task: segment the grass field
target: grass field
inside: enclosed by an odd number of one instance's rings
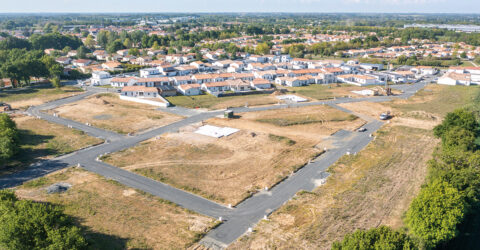
[[[149,105],[126,101],[119,99],[116,94],[99,94],[74,103],[68,104],[49,111],[51,113],[55,112],[62,117],[84,123],[89,123],[96,127],[114,131],[118,133],[124,134],[141,132],[149,129],[166,125],[172,123],[181,119],[182,117],[168,113],[156,110],[157,107]]]
[[[72,129],[28,116],[16,116],[14,119],[20,132],[20,140],[21,146],[20,150],[13,160],[0,167],[0,175],[21,169],[36,161],[36,160],[50,158],[60,155],[72,152],[85,147],[101,143],[103,140],[86,135],[81,131]]]
[[[165,97],[172,105],[179,106],[190,108],[203,108],[215,110],[216,109],[223,109],[229,107],[239,107],[247,105],[250,106],[254,106],[271,104],[275,104],[280,101],[273,96],[268,94],[262,94],[239,96],[216,97],[212,95],[206,94],[205,95],[191,96],[179,96]]]
[[[215,223],[213,219],[193,213],[166,201],[124,186],[116,182],[107,180],[94,174],[75,168],[69,168],[27,183],[15,189],[17,194],[20,198],[50,203],[63,206],[67,214],[76,218],[79,225],[86,230],[86,237],[89,243],[89,249],[183,249],[187,248],[200,239]],[[54,183],[65,182],[73,186],[63,194],[47,194],[45,188]]]
[[[135,172],[148,177],[225,204],[236,204],[253,193],[265,187],[270,187],[286,176],[306,163],[311,158],[321,153],[322,151],[303,141],[295,141],[289,138],[275,135],[250,131],[241,131],[230,136],[218,139],[189,132],[184,132],[165,135],[156,140],[151,140],[141,144],[139,146],[105,156],[103,160],[110,164]]]
[[[478,105],[478,101],[480,94],[480,87],[476,86],[456,86],[434,85],[428,85],[427,87],[419,92],[408,100],[399,100],[389,103],[391,107],[405,114],[414,111],[422,111],[442,117],[447,113],[452,111],[457,108],[464,107],[471,107],[474,105]]]
[[[82,89],[70,86],[65,86],[59,89],[52,87],[25,88],[16,90],[16,89],[5,91],[0,91],[0,102],[5,102],[9,104],[14,108],[25,108],[32,105],[33,106],[39,105],[44,103],[50,101],[82,93],[83,91]]]
[[[331,175],[326,183],[312,192],[301,192],[269,217],[269,221],[263,221],[258,224],[253,234],[243,237],[229,248],[234,249],[329,249],[333,241],[340,239],[346,234],[360,228],[369,228],[381,225],[387,225],[397,228],[403,227],[402,217],[412,199],[417,193],[424,180],[427,171],[426,164],[437,141],[430,131],[402,126],[393,126],[389,125],[378,132],[377,138],[362,151],[355,156],[345,156],[330,168]]]
[[[333,99],[335,97],[340,97],[351,96],[353,97],[358,96],[350,91],[357,90],[362,90],[367,88],[345,84],[341,84],[338,88],[336,84],[311,84],[313,85],[298,87],[288,87],[287,89],[291,92],[305,97],[314,99],[319,100]]]

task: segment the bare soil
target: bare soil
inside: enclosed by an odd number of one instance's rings
[[[68,104],[49,111],[51,113],[56,113],[61,117],[63,117],[84,123],[89,123],[94,126],[124,134],[141,132],[150,129],[166,125],[172,123],[181,119],[183,117],[155,110],[158,107],[121,100],[115,94],[99,94],[85,99],[78,102]]]
[[[175,249],[188,247],[200,239],[215,223],[213,219],[193,213],[168,202],[126,187],[113,181],[108,181],[94,174],[74,168],[70,168],[27,183],[16,189],[16,194],[22,198],[65,206],[65,212],[77,219],[79,224],[87,230],[87,238],[94,244],[89,247],[93,249]],[[73,185],[66,193],[57,194],[47,194],[45,188],[56,182],[65,182]]]
[[[271,216],[268,221],[262,221],[251,235],[242,238],[232,245],[230,249],[292,249],[329,249],[333,241],[339,240],[346,234],[359,229],[366,229],[383,225],[399,228],[403,225],[401,219],[409,204],[418,191],[426,175],[426,162],[429,158],[437,141],[429,131],[421,129],[388,125],[378,132],[378,136],[366,149],[355,156],[345,156],[330,169],[332,173],[325,185],[318,188],[313,192],[301,192],[294,198]]]

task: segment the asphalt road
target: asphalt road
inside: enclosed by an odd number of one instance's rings
[[[202,121],[223,114],[223,110],[198,113],[190,112],[188,117],[180,121],[133,136],[123,136],[115,133],[47,114],[40,111],[80,100],[90,95],[100,92],[107,92],[96,88],[79,95],[55,101],[28,109],[28,113],[48,121],[75,128],[84,131],[90,135],[105,139],[106,143],[93,147],[77,151],[73,153],[50,160],[40,162],[23,171],[0,177],[0,188],[7,188],[19,185],[26,181],[34,179],[63,168],[79,164],[85,169],[130,187],[138,189],[177,204],[187,209],[216,218],[221,217],[226,220],[223,224],[213,230],[200,242],[205,245],[216,248],[223,248],[245,233],[264,217],[277,209],[301,190],[313,191],[328,175],[325,171],[331,165],[348,152],[353,153],[358,152],[366,146],[372,139],[369,135],[381,127],[382,123],[372,119],[365,125],[367,132],[362,133],[343,131],[338,132],[330,138],[335,146],[276,186],[268,191],[263,191],[246,200],[233,209],[227,207],[190,193],[119,168],[114,167],[96,160],[99,156],[132,147],[141,142],[168,132],[176,132],[181,127]],[[408,98],[424,87],[423,82],[411,85],[401,85],[393,87],[401,89],[404,93],[396,97],[341,98],[333,100],[314,102],[276,105],[250,108],[246,107],[232,108],[236,112],[252,112],[266,110],[299,107],[326,104],[343,111],[352,112],[336,105],[341,103],[367,101],[374,102],[381,102],[388,101],[394,98]]]

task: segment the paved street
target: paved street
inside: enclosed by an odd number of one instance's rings
[[[130,187],[138,189],[177,204],[187,209],[216,218],[221,217],[227,220],[211,232],[200,242],[207,246],[222,248],[228,245],[242,235],[264,217],[277,209],[301,190],[313,191],[328,175],[325,171],[331,165],[348,152],[352,153],[359,152],[373,139],[369,135],[380,128],[383,123],[379,121],[369,118],[366,126],[367,132],[361,133],[357,132],[339,131],[330,138],[335,146],[276,186],[272,190],[261,192],[246,200],[232,210],[224,206],[187,192],[119,168],[95,160],[101,155],[129,148],[141,142],[168,132],[176,132],[181,127],[202,121],[223,114],[222,110],[197,113],[180,109],[172,112],[189,112],[186,119],[134,136],[123,136],[110,131],[103,130],[41,112],[43,110],[49,109],[80,100],[101,90],[96,88],[80,95],[59,100],[28,109],[28,113],[46,120],[52,122],[82,130],[91,135],[108,140],[103,144],[82,150],[51,160],[40,162],[25,170],[17,173],[0,177],[0,188],[7,188],[20,185],[24,182],[66,167],[79,164],[87,170],[116,181]],[[410,85],[398,86],[404,93],[396,97],[341,98],[333,100],[314,102],[277,105],[250,108],[244,107],[232,109],[236,112],[250,112],[266,110],[317,105],[324,104],[348,112],[352,112],[336,105],[341,103],[367,101],[374,102],[381,102],[388,101],[394,98],[408,98],[426,85],[422,83]]]

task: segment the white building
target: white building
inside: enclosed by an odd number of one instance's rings
[[[112,79],[111,75],[107,72],[103,71],[94,71],[93,73],[92,71],[91,84],[91,85],[95,86],[102,85],[109,85]]]

